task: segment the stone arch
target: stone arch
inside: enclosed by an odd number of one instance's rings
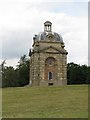
[[[56,75],[57,69],[56,71],[57,62],[55,58],[53,57],[48,57],[45,61],[45,80],[49,82],[54,82],[55,79],[56,81]]]

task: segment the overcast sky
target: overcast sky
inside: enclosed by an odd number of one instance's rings
[[[60,34],[63,38],[63,40],[65,44],[65,48],[68,52],[68,62],[74,62],[78,64],[88,64],[88,1],[86,0],[62,0],[57,0],[54,2],[55,0],[33,0],[33,2],[29,0],[0,0],[0,57],[1,61],[5,59],[7,59],[6,61],[7,65],[11,65],[15,66],[19,60],[21,56],[25,54],[28,56],[29,50],[31,48],[34,34],[38,34],[39,32],[43,31],[44,28],[43,23],[48,20],[52,22],[52,30]]]

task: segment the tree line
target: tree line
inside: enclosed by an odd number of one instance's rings
[[[5,61],[3,61],[1,65],[2,71],[1,70],[2,76],[2,87],[21,87],[29,84],[29,59],[26,58],[26,55],[22,56],[21,57],[18,63],[20,64],[16,66],[18,67],[15,68],[11,66],[7,67],[9,66],[5,66]]]
[[[68,79],[67,84],[90,84],[90,66],[84,65],[79,65],[72,62],[70,63],[68,63],[67,66],[67,81]]]
[[[2,77],[2,81],[0,81],[1,84],[2,82],[2,87],[21,87],[29,84],[29,68],[30,70],[29,65],[30,67],[29,63],[29,59],[26,58],[26,55],[22,56],[21,57],[18,63],[20,64],[15,68],[14,68],[11,66],[7,67],[9,66],[5,66],[5,59],[0,66],[1,70]],[[79,65],[72,62],[70,63],[68,63],[67,66],[67,83],[68,85],[75,84],[90,84],[90,66],[84,65]]]

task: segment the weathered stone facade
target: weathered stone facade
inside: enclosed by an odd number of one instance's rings
[[[67,84],[67,51],[63,48],[65,47],[63,41],[62,37],[57,33],[53,32],[52,31],[52,23],[48,21],[47,20],[44,24],[44,32],[42,32],[37,35],[36,34],[34,38],[33,36],[33,49],[30,49],[30,54],[29,52],[30,60],[30,85],[33,86],[45,86],[52,85],[59,86]]]

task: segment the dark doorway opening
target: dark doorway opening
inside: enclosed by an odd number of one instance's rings
[[[48,83],[49,86],[53,86],[53,83]]]
[[[49,77],[48,75],[49,79],[50,81],[53,77],[53,73],[51,72],[49,72]]]

